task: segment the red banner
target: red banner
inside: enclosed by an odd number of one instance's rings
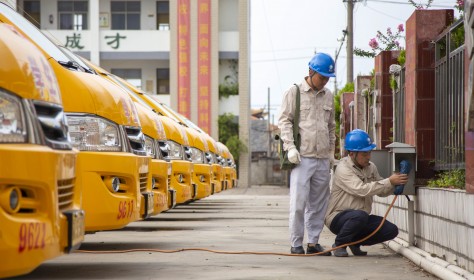
[[[198,0],[198,126],[210,135],[211,131],[210,121],[211,115],[211,82],[210,84],[211,76],[211,62],[210,58],[211,54],[211,39],[210,35],[211,31],[211,0]]]
[[[178,112],[190,119],[190,0],[178,0],[178,74]]]

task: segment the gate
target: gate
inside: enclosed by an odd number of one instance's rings
[[[435,170],[448,170],[465,167],[464,144],[464,30],[463,21],[459,20],[448,29],[439,35],[435,42],[436,46],[435,53],[435,157]]]

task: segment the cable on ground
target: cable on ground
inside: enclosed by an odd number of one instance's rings
[[[378,231],[379,231],[386,219],[398,196],[399,195],[395,195],[393,200],[387,210],[379,226],[371,233],[367,236],[359,240],[334,247],[325,251],[311,254],[295,254],[272,252],[267,252],[245,251],[231,251],[213,250],[205,248],[186,248],[171,250],[155,249],[151,248],[139,249],[117,250],[102,250],[98,251],[86,250],[79,250],[73,251],[78,253],[101,254],[126,253],[137,252],[146,252],[169,253],[175,253],[187,251],[202,251],[219,254],[232,254],[237,255],[241,254],[246,255],[272,255],[281,256],[302,257],[306,257],[318,255],[333,251],[339,248],[355,245],[360,243],[368,239],[374,235]]]

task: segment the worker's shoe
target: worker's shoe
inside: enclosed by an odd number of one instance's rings
[[[291,254],[305,254],[305,252],[303,246],[299,246],[295,247],[291,247]]]
[[[319,244],[317,244],[313,246],[310,246],[308,243],[306,254],[311,254],[323,252],[325,251],[324,247]],[[331,252],[324,252],[326,253],[319,254],[316,256],[331,256]]]
[[[353,255],[358,256],[366,256],[367,254],[367,252],[366,251],[362,251],[360,248],[360,246],[354,245],[353,246],[349,246],[350,249]]]
[[[342,247],[340,248],[339,248],[334,251],[332,252],[334,252],[334,256],[339,257],[348,257],[348,253],[347,252],[346,247]],[[334,248],[338,246],[335,244],[332,245],[333,249]]]

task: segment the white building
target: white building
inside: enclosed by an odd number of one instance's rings
[[[128,0],[124,1],[106,0],[1,0],[13,6],[22,14],[60,44],[64,45],[73,51],[105,69],[126,79],[189,118],[210,134],[214,139],[218,139],[218,114],[226,110],[239,116],[240,132],[239,137],[248,147],[250,110],[249,77],[249,0]],[[218,92],[219,86],[227,81],[239,82],[239,96],[232,106],[220,105]],[[240,167],[239,178],[241,185],[246,186],[249,181],[248,171],[250,162],[249,155],[240,156]]]

